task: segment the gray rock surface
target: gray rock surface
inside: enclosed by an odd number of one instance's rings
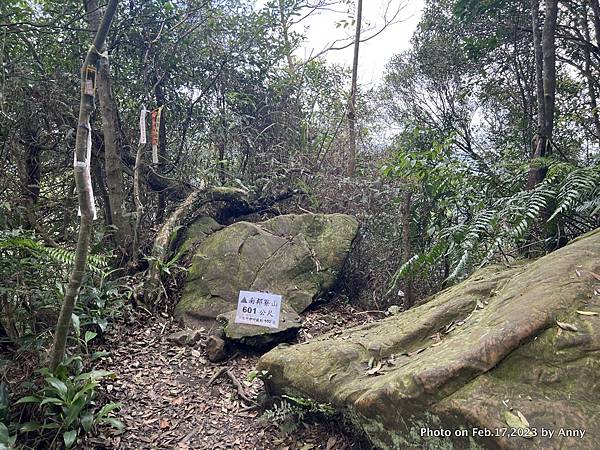
[[[266,342],[264,336],[270,335],[269,339],[286,338],[294,334],[299,326],[297,315],[306,309],[314,300],[326,294],[334,287],[358,231],[358,222],[350,216],[339,214],[305,214],[301,215],[283,215],[260,223],[238,222],[204,237],[194,253],[181,299],[175,309],[175,315],[187,326],[214,326],[217,316],[229,313],[237,308],[239,290],[266,291],[282,295],[285,314],[284,329],[273,332],[257,326],[239,326],[228,319],[228,338],[243,341],[249,345]],[[255,341],[252,336],[260,336]]]

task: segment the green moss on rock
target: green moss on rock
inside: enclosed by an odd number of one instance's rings
[[[239,290],[266,291],[283,295],[283,303],[299,313],[305,309],[317,298],[325,294],[334,286],[358,231],[358,223],[353,217],[340,214],[304,214],[279,216],[264,222],[257,223],[239,222],[215,232],[204,238],[194,253],[181,299],[175,310],[175,315],[191,326],[200,322],[213,322],[215,318],[236,308]]]

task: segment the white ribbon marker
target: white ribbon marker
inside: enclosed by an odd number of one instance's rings
[[[74,157],[74,168],[77,169],[83,170],[84,185],[88,193],[88,197],[91,207],[93,220],[97,220],[97,213],[93,191],[90,169],[92,143],[91,132],[91,127],[89,121],[86,123],[87,131],[87,151],[86,160],[82,162],[77,161],[76,151]],[[79,206],[78,212],[78,216],[81,216],[81,210]]]
[[[142,105],[142,108],[140,112],[139,127],[140,125],[140,135],[139,144],[142,145],[147,144],[146,115],[148,111],[146,110],[145,105]]]

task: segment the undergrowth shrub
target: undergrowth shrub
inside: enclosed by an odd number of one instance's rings
[[[38,370],[41,377],[40,385],[32,395],[23,396],[15,402],[15,409],[19,408],[20,423],[11,424],[8,428],[25,438],[28,443],[35,442],[37,446],[43,446],[47,448],[72,448],[84,434],[89,433],[100,426],[110,426],[122,430],[123,424],[111,414],[122,406],[117,403],[109,403],[102,406],[97,403],[97,390],[102,379],[115,377],[112,372],[102,370],[84,371],[81,357],[70,357],[53,372],[46,368]],[[33,384],[30,389],[35,390],[37,385]]]

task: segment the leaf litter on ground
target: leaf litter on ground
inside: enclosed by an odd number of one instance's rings
[[[347,436],[330,421],[308,423],[290,435],[282,436],[278,427],[262,419],[259,411],[248,409],[248,405],[238,397],[236,389],[227,377],[221,377],[208,387],[207,383],[219,368],[225,367],[238,380],[245,380],[254,369],[260,355],[253,353],[240,354],[221,365],[208,362],[201,340],[193,347],[179,347],[167,341],[167,336],[179,330],[175,322],[168,318],[140,315],[128,323],[118,323],[107,335],[102,350],[111,350],[110,354],[96,361],[97,368],[110,370],[117,375],[102,394],[106,401],[117,401],[123,404],[120,416],[126,427],[121,432],[102,427],[89,441],[98,447],[127,450],[141,448],[170,449],[270,449],[277,438],[284,444],[276,447],[296,450],[310,444],[316,449],[338,450],[359,448],[352,438]],[[371,322],[376,319],[369,315],[357,314],[355,309],[343,302],[332,302],[307,314],[297,341],[303,342],[310,337],[330,332],[343,332],[347,327]],[[263,388],[262,381],[255,379],[241,384],[248,398],[256,399]],[[374,375],[384,367],[382,362],[380,369],[376,363]]]

